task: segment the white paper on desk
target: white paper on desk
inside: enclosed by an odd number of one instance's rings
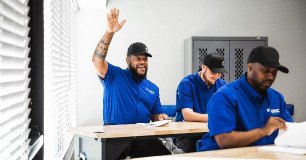
[[[162,126],[166,124],[167,124],[173,120],[161,120],[163,121],[158,121],[147,123],[135,123],[142,126],[152,126],[157,127]]]
[[[286,122],[287,130],[280,130],[274,142],[276,146],[265,146],[258,148],[262,150],[274,151],[290,153],[297,154],[306,154],[306,140],[304,137],[306,134],[306,122],[298,123],[296,123]]]
[[[263,146],[258,148],[260,149],[258,150],[264,150],[268,151],[281,152],[287,153],[298,154],[305,155],[306,153],[306,148],[289,147],[277,146]]]
[[[274,143],[278,146],[287,146],[294,147],[305,148],[306,150],[306,137],[305,139],[306,131],[306,122],[298,123],[296,123],[286,122],[287,130],[280,130],[277,137],[276,138]]]

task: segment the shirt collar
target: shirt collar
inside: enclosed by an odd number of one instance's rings
[[[246,75],[247,77],[247,73],[245,73],[241,79],[241,85],[243,89],[246,93],[247,94],[251,97],[257,99],[255,98],[262,97],[262,95],[253,88],[255,87],[251,86],[251,85],[247,80]]]
[[[134,80],[137,84],[139,84],[145,79],[138,80],[140,79],[136,79],[132,72],[131,73],[130,69],[126,68],[126,72],[128,76]]]

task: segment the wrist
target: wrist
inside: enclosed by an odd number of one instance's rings
[[[260,137],[263,137],[268,135],[264,127],[263,128],[259,128],[259,133]]]
[[[208,114],[204,114],[204,122],[208,122]]]
[[[116,32],[113,32],[106,30],[106,34],[110,34],[112,35]]]

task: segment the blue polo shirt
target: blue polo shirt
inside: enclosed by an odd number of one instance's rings
[[[209,87],[207,85],[201,78],[197,71],[196,73],[189,75],[182,80],[179,85],[177,89],[176,96],[176,104],[177,110],[176,121],[182,121],[184,120],[181,109],[185,108],[189,108],[193,109],[194,112],[205,114],[207,113],[207,104],[213,94],[221,87],[226,84],[226,82],[220,78],[216,80],[215,84]]]
[[[225,133],[229,133],[233,131],[247,131],[255,129],[264,127],[270,116],[271,117],[279,117],[285,120],[285,121],[292,122],[293,120],[290,116],[286,108],[286,104],[283,97],[280,93],[275,90],[271,88],[267,89],[266,95],[259,94],[248,82],[245,74],[242,78],[224,86],[213,95],[208,105],[208,111],[209,119],[208,124],[209,130],[209,134],[207,134],[202,138],[200,150],[214,150],[219,148],[215,140],[214,136]],[[269,136],[264,137],[255,142],[250,145],[252,146],[265,145],[270,144],[274,144],[274,140],[278,133],[278,129]]]
[[[104,88],[103,105],[103,120],[105,124],[127,124],[142,123],[146,123],[150,122],[151,115],[158,114],[162,113],[162,111],[159,94],[159,88],[149,80],[145,79],[138,81],[135,80],[134,77],[129,69],[124,70],[118,67],[108,63],[108,70],[104,79],[100,77],[99,78]]]

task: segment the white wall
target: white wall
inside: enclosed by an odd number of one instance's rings
[[[127,19],[126,23],[120,31],[116,33],[110,46],[107,59],[109,62],[124,68],[126,67],[125,60],[127,46],[136,41],[144,42],[148,47],[153,56],[149,61],[149,67],[148,78],[160,87],[161,100],[162,104],[175,104],[175,93],[177,85],[184,75],[184,40],[191,36],[269,36],[269,44],[279,50],[282,63],[290,69],[290,74],[279,73],[276,81],[273,87],[283,93],[287,102],[295,104],[296,109],[295,117],[297,121],[306,121],[306,109],[303,104],[306,104],[306,83],[304,83],[306,71],[303,64],[306,59],[306,1],[302,0],[259,0],[255,1],[249,0],[230,0],[226,1],[218,0],[112,0],[108,2],[107,11],[111,8],[116,7],[120,9],[120,19]],[[100,120],[102,104],[102,89],[94,73],[93,65],[91,65],[91,58],[93,50],[105,31],[105,12],[93,10],[81,10],[78,17],[80,25],[79,34],[79,75],[81,78],[79,84],[79,111],[89,115],[79,117],[79,124],[93,124]]]
[[[104,14],[106,9],[92,9],[94,8],[86,9],[82,9],[82,7],[78,13],[77,21],[78,33],[77,37],[78,37],[77,45],[78,59],[78,111],[79,113],[77,123],[78,126],[87,125],[96,125],[101,123],[102,107],[102,103],[103,89],[99,81],[94,67],[91,60],[92,59],[92,55],[99,40],[102,36],[106,28],[105,25],[105,18]]]

